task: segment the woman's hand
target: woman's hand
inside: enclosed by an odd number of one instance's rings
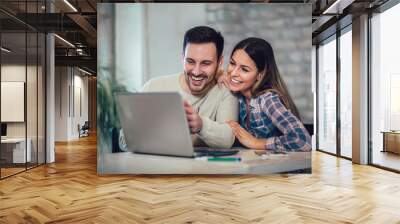
[[[225,87],[229,88],[229,80],[228,75],[225,71],[221,70],[218,73],[217,78],[217,82],[219,87],[225,86]]]
[[[233,121],[228,121],[228,126],[229,124],[233,131],[233,132],[236,137],[240,142],[240,143],[249,148],[254,149],[261,150],[265,150],[266,143],[266,139],[259,139],[253,136],[247,131],[238,124],[237,122]]]

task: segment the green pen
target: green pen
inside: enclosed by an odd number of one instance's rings
[[[240,162],[241,160],[241,158],[239,157],[214,157],[206,159],[209,161],[220,161],[235,162]]]

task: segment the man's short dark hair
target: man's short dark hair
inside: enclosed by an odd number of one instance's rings
[[[193,28],[192,28],[187,31],[184,36],[183,47],[183,52],[185,52],[186,47],[188,43],[197,43],[195,44],[204,43],[214,43],[216,47],[217,51],[217,56],[218,60],[219,60],[222,54],[224,45],[224,39],[222,35],[218,32],[212,28],[207,26],[198,26]]]

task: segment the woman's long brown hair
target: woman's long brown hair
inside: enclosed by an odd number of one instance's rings
[[[255,63],[258,71],[262,73],[262,78],[257,81],[253,86],[251,92],[253,97],[261,95],[266,92],[271,91],[277,93],[282,101],[285,107],[291,111],[298,119],[301,119],[298,110],[293,101],[289,93],[283,80],[280,75],[278,68],[276,64],[273,50],[272,46],[264,39],[251,37],[243,40],[238,43],[233,50],[231,56],[232,57],[235,51],[240,49],[244,50]]]

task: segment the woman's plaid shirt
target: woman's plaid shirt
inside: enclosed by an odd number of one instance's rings
[[[264,138],[269,140],[266,145],[266,149],[283,152],[284,151],[311,151],[311,138],[301,121],[286,108],[281,101],[277,93],[269,91],[261,95],[250,100],[250,116],[248,121],[248,115],[246,109],[246,100],[243,95],[239,94],[239,117],[240,125],[243,127],[254,136],[258,138]]]

